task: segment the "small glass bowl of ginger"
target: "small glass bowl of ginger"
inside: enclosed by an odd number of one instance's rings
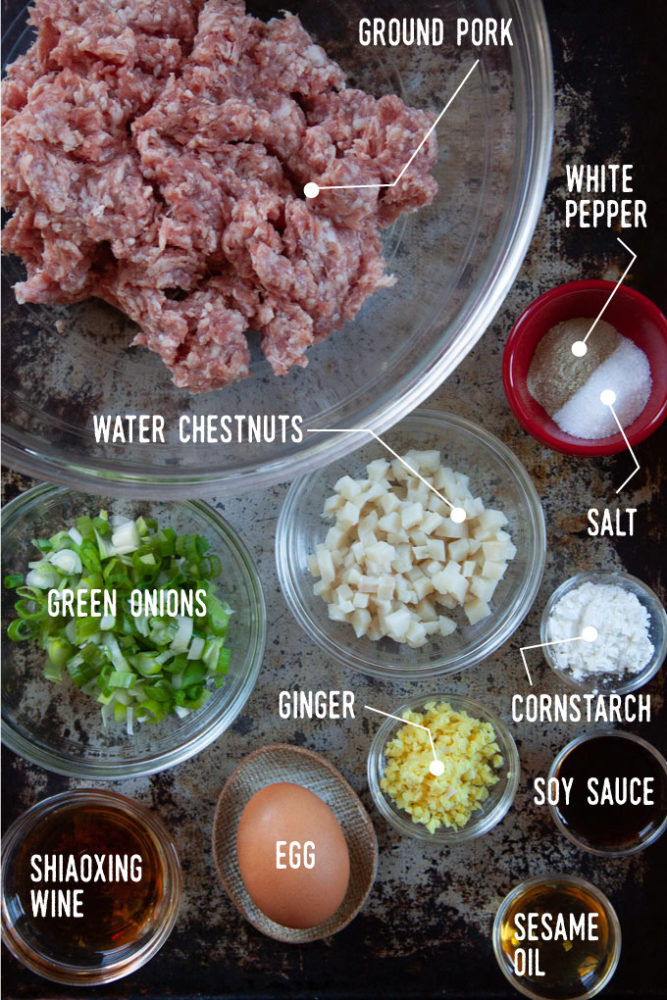
[[[436,694],[415,699],[397,708],[381,723],[372,741],[367,760],[368,784],[376,809],[400,834],[439,846],[453,846],[464,843],[488,833],[505,817],[515,798],[520,776],[520,759],[513,737],[501,719],[480,703],[467,697],[451,694]],[[460,798],[459,793],[466,786],[480,785],[481,794]],[[473,767],[484,773],[478,782],[468,782],[469,772]],[[432,808],[436,823],[428,823],[424,809]],[[467,776],[461,784],[457,777],[464,772]]]

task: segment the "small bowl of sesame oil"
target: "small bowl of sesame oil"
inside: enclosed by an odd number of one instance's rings
[[[496,914],[493,929],[493,946],[495,955],[502,972],[515,989],[534,1000],[587,1000],[596,995],[608,984],[616,969],[621,952],[621,934],[619,922],[612,905],[603,893],[586,880],[572,875],[547,873],[527,879],[515,887],[503,900]]]

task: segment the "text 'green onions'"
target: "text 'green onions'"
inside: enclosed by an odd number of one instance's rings
[[[101,703],[103,721],[123,722],[131,735],[133,721],[157,723],[172,713],[181,717],[201,707],[210,695],[210,688],[223,685],[231,654],[225,645],[232,609],[216,593],[215,579],[223,572],[220,557],[210,552],[207,540],[198,534],[177,534],[172,527],[159,528],[155,520],[142,517],[132,520],[102,511],[97,517],[79,516],[71,528],[32,542],[39,553],[24,575],[16,572],[5,577],[4,584],[16,592],[16,618],[8,627],[8,637],[15,641],[36,641],[45,653],[44,676],[58,683],[68,676],[75,685]],[[138,590],[171,599],[145,603],[166,608],[177,591],[181,613],[133,613]],[[98,614],[80,611],[88,606],[106,609]]]

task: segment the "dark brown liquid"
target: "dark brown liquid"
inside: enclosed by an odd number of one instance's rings
[[[554,882],[546,881],[526,888],[508,909],[500,927],[500,938],[502,950],[509,972],[514,975],[516,969],[522,970],[522,959],[518,952],[531,953],[531,968],[515,979],[540,996],[557,1000],[573,1000],[584,995],[607,975],[613,960],[614,944],[607,914],[597,899],[582,887]],[[549,914],[555,924],[557,914],[562,913],[569,919],[570,912],[577,917],[591,913],[596,914],[596,939],[551,940],[521,941],[517,936],[515,920],[518,913],[525,914]]]
[[[18,850],[7,878],[6,892],[13,897],[13,908],[23,912],[24,934],[42,954],[62,962],[83,965],[97,965],[103,956],[127,947],[149,933],[164,890],[163,868],[156,844],[150,832],[119,809],[96,804],[68,804],[43,817],[28,834]],[[57,875],[45,878],[43,861],[39,861],[41,879],[37,882],[31,877],[38,872],[30,862],[34,854],[42,858],[62,855],[65,862],[72,855],[80,865],[83,855],[104,856],[105,879],[81,881],[77,878],[60,881]],[[52,914],[53,895],[55,889],[56,909],[64,909],[59,892],[67,893],[77,889],[83,890],[81,899],[82,917]],[[124,881],[116,865],[115,858],[141,855],[140,879]],[[47,892],[47,914],[34,913],[34,894]],[[127,868],[139,877],[139,864],[135,857],[134,868]],[[92,871],[94,876],[99,874],[93,856]],[[108,869],[110,855],[112,860],[112,871]]]
[[[562,793],[557,810],[561,820],[579,840],[594,848],[605,850],[622,850],[647,837],[661,824],[667,812],[667,784],[663,768],[651,752],[640,744],[621,736],[605,734],[584,741],[572,748],[562,761],[557,773],[558,778],[574,779],[569,806],[565,805]],[[653,804],[609,804],[605,803],[589,804],[589,778],[598,778],[596,790],[599,797],[602,792],[604,779],[610,779],[612,791],[619,784],[619,792],[623,795],[624,779],[637,778],[652,778]]]

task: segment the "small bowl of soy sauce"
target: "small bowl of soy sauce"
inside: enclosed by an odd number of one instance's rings
[[[559,802],[548,806],[558,829],[576,845],[586,851],[600,856],[619,857],[633,854],[644,849],[656,841],[667,830],[667,763],[659,751],[644,739],[632,733],[610,729],[580,736],[562,749],[553,762],[548,776],[560,781]]]

